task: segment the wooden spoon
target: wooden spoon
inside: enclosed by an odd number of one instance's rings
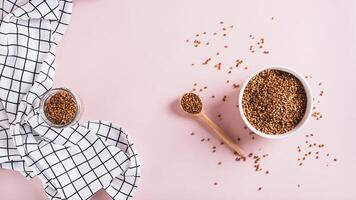
[[[244,153],[242,149],[234,142],[232,138],[227,135],[229,134],[227,134],[203,112],[203,105],[201,100],[199,96],[193,93],[186,93],[179,99],[180,108],[187,113],[200,119],[213,130],[216,136],[223,142],[232,150],[241,156],[244,157]]]

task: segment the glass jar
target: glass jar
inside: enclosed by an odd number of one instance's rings
[[[49,126],[57,128],[64,128],[70,126],[78,121],[82,111],[82,107],[80,99],[77,95],[67,88],[62,87],[60,88],[55,88],[50,90],[45,93],[40,102],[40,109],[39,111],[42,118]],[[63,124],[61,122],[61,124],[53,122],[55,120],[51,120],[47,113],[47,108],[46,110],[47,103],[49,103],[51,98],[53,97],[60,92],[64,92],[72,97],[75,103],[75,112],[74,116],[69,119],[69,121]],[[62,102],[65,103],[69,103],[67,102]]]

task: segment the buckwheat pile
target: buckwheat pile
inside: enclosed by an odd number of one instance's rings
[[[245,89],[243,96],[243,107],[244,113],[248,121],[259,131],[269,134],[282,134],[294,129],[304,116],[306,110],[307,98],[303,85],[294,75],[283,71],[273,69],[269,69],[261,72],[250,80]]]

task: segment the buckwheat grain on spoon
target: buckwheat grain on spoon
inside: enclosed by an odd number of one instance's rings
[[[186,93],[181,97],[179,102],[181,109],[187,113],[200,118],[200,119],[214,131],[215,135],[231,149],[235,152],[239,154],[240,156],[244,157],[244,153],[243,151],[226,133],[203,112],[203,104],[199,96],[193,93]]]

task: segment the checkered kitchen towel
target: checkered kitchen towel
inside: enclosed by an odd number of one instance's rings
[[[41,98],[53,85],[53,80],[55,73],[55,53],[56,47],[68,24],[71,16],[72,0],[4,0],[0,0],[0,7],[0,158],[0,167],[18,171],[28,178],[36,176],[40,177],[47,195],[52,199],[89,199],[94,193],[103,187],[114,200],[130,199],[137,186],[140,165],[137,159],[137,154],[124,131],[110,123],[101,121],[91,121],[74,125],[63,129],[54,128],[47,125],[39,115],[39,103]]]

